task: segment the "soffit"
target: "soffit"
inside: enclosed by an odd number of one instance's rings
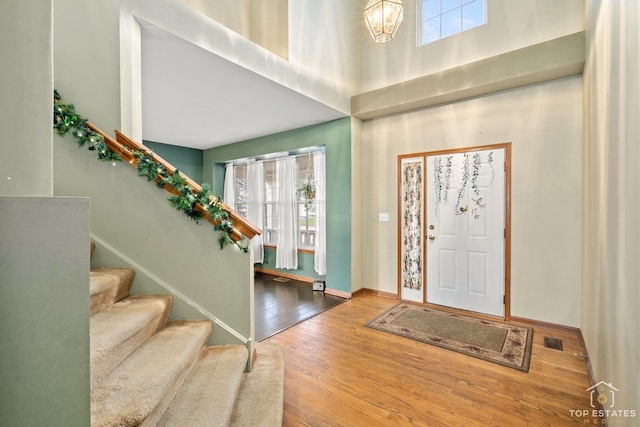
[[[205,149],[329,121],[346,116],[345,114],[260,75],[150,24],[143,24],[141,28],[142,58],[142,137],[146,140],[199,149]]]
[[[351,112],[354,117],[365,120],[453,102],[552,80],[582,74],[585,62],[585,32],[576,33],[486,59],[353,96],[351,100]]]

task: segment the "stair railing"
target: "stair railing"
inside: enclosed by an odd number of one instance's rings
[[[141,153],[144,155],[150,155],[155,162],[161,165],[171,175],[175,174],[177,170],[174,166],[145,146],[133,140],[116,130],[116,140],[92,123],[87,121],[86,126],[103,137],[106,144],[110,150],[119,155],[128,163],[133,167],[137,169],[139,159],[134,153]],[[229,212],[229,216],[233,223],[233,229],[230,233],[230,237],[236,242],[240,240],[244,237],[250,239],[256,235],[260,235],[262,231],[249,222],[230,207],[214,196],[212,196],[219,205],[225,210]],[[183,173],[178,171],[180,175],[192,189],[193,193],[197,194],[202,190],[202,186],[194,181]],[[203,218],[214,225],[217,225],[216,221],[209,216],[207,208],[199,203],[197,207]],[[171,194],[176,194],[175,189],[167,185],[163,185],[163,188]],[[160,182],[158,178],[155,182]]]

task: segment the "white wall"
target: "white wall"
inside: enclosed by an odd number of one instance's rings
[[[395,38],[391,42],[384,44],[377,44],[369,37],[363,45],[362,76],[361,92],[379,88],[507,52],[513,50],[556,38],[583,30],[583,0],[487,0],[488,20],[487,24],[421,47],[417,47],[416,16],[416,3],[421,0],[404,0],[404,19]],[[364,22],[358,24],[364,29]]]
[[[580,326],[581,239],[581,78],[576,77],[505,92],[463,102],[363,122],[363,159],[364,169],[362,202],[364,215],[363,259],[367,261],[363,273],[364,287],[392,293],[397,293],[397,155],[404,154],[512,142],[512,216],[511,315],[575,327]],[[380,212],[391,213],[391,222],[377,222]]]
[[[640,3],[633,1],[588,0],[588,22],[587,37],[588,56],[584,74],[585,120],[583,232],[584,238],[583,256],[582,329],[596,381],[611,382],[619,391],[615,396],[615,409],[636,409],[637,415],[633,421],[627,419],[625,425],[637,425],[640,414],[640,279],[640,222],[638,217],[640,210],[640,109],[639,105],[640,93],[640,32],[637,27],[640,20]],[[622,419],[609,418],[609,424],[615,424]]]
[[[0,40],[0,56],[3,60],[0,69],[0,91],[3,101],[0,106],[0,151],[0,195],[22,195],[49,196],[53,195],[52,176],[53,161],[51,144],[52,134],[52,38],[52,0],[38,2],[9,0],[0,2],[0,26],[2,33]]]
[[[363,8],[359,7],[358,1],[333,0],[290,0],[289,5],[289,61],[299,75],[311,77],[313,81],[323,84],[341,94],[348,100],[356,92],[359,85],[361,67],[362,29],[366,32],[362,15]]]

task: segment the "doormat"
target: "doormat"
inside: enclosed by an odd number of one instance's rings
[[[455,351],[461,353],[522,371],[528,372],[530,363],[533,334],[533,328],[522,327],[502,322],[495,322],[436,310],[415,304],[401,302],[364,325],[365,326]]]

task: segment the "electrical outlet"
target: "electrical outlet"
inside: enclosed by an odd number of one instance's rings
[[[382,222],[387,222],[390,220],[390,216],[389,213],[379,213],[379,221]]]

